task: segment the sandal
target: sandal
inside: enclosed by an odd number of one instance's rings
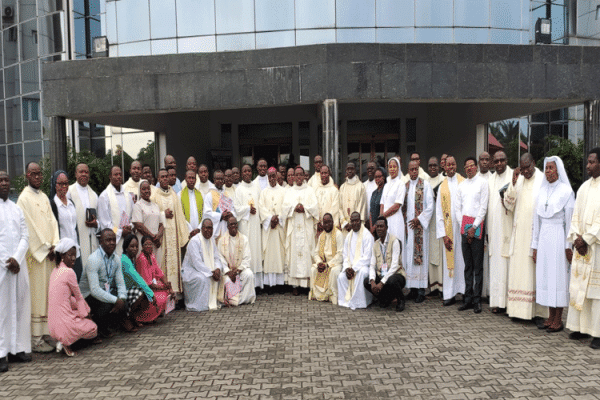
[[[557,327],[551,326],[546,329],[547,332],[550,333],[554,333],[562,331],[564,329],[564,325],[562,323]]]
[[[71,350],[69,346],[63,346],[63,350],[65,354],[69,357],[74,357],[76,354],[77,353],[72,350]]]

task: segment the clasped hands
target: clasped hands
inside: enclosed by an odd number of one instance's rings
[[[373,280],[370,280],[371,288],[372,293],[375,295],[379,295],[380,292],[383,287],[383,282],[375,283],[375,280],[371,279]]]

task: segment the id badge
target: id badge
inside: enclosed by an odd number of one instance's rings
[[[105,283],[104,285],[104,289],[106,292],[110,292],[110,285],[109,283]]]
[[[382,266],[381,271],[382,275],[383,275],[387,274],[388,270],[388,266],[387,263],[384,263]]]

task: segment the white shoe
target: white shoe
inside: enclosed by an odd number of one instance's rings
[[[59,353],[62,351],[63,347],[62,343],[61,342],[57,342],[56,348],[56,352]]]
[[[50,345],[43,341],[41,341],[31,346],[33,347],[32,348],[32,352],[41,353],[48,353],[53,351],[55,347],[50,346]]]

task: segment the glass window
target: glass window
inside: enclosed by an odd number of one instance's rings
[[[454,7],[454,26],[471,27],[489,27],[489,0],[456,0]]]
[[[118,43],[117,26],[116,2],[106,2],[106,13],[105,17],[106,29],[106,33],[109,43]]]
[[[128,0],[126,1],[120,1],[116,2],[117,6],[117,18],[118,38],[119,44],[124,43],[148,39],[150,37],[149,14],[149,9],[148,0]]]
[[[119,57],[151,55],[150,41],[145,41],[141,42],[123,44],[119,45]]]
[[[74,14],[74,29],[75,47],[75,51],[78,56],[86,56],[86,44],[85,21],[85,16],[75,13]]]
[[[40,82],[39,75],[38,62],[39,61],[35,60],[30,62],[21,64],[21,79],[22,89],[23,93],[35,92],[40,90]]]
[[[176,29],[177,31],[175,0],[150,0],[150,19],[151,25],[150,29],[152,38],[167,38],[176,37]]]
[[[488,43],[489,35],[489,28],[454,28],[454,43],[464,43],[469,44],[476,43],[483,44]]]
[[[4,69],[5,94],[7,98],[20,94],[20,88],[19,69],[18,65],[13,65],[15,66],[9,67]]]
[[[219,0],[216,4],[216,28],[217,34],[245,32],[254,32],[254,0]]]
[[[256,18],[256,31],[287,30],[294,29],[294,0],[255,0]]]
[[[415,25],[414,4],[415,4],[414,0],[376,0],[376,23],[377,27],[400,27],[407,26],[411,27]]]
[[[168,39],[166,40],[152,40],[151,45],[152,55],[167,54],[177,54],[177,39]]]
[[[30,162],[39,162],[43,156],[42,147],[42,141],[36,141],[34,142],[24,143],[25,163],[26,164]]]
[[[8,100],[5,101],[6,109],[6,113],[7,143],[17,142],[22,141],[21,126],[21,105],[19,97],[14,99]]]
[[[37,20],[33,20],[20,24],[19,27],[21,42],[20,40],[21,50],[21,61],[27,60],[38,57],[38,35]]]
[[[421,0],[416,2],[415,3],[415,14],[416,26],[421,27],[428,27],[453,26],[453,0]]]
[[[41,139],[40,120],[40,103],[39,94],[33,94],[22,98],[22,107],[24,127],[24,140],[32,140]]]
[[[295,45],[295,31],[277,31],[279,32],[274,32],[256,33],[256,49],[268,48],[291,47]]]
[[[336,0],[336,27],[375,27],[375,0]]]
[[[19,144],[7,145],[8,171],[9,174],[12,180],[13,179],[19,176],[23,175],[24,171],[23,158],[23,148],[21,143],[17,143]]]
[[[370,43],[375,42],[375,28],[365,28],[361,29],[337,29],[337,43],[356,43],[365,42]]]
[[[60,11],[63,10],[63,0],[38,0],[38,14],[41,15],[56,11]],[[83,13],[83,1],[85,0],[74,0],[73,2],[75,11],[82,10],[81,13]],[[97,1],[99,0],[94,0]]]
[[[495,29],[490,29],[490,43],[495,44],[520,44],[521,36],[521,32],[517,30]]]
[[[568,33],[566,27],[567,14],[566,7],[559,5],[554,5],[554,3],[551,7],[551,35],[552,41],[557,41],[566,37]],[[597,25],[596,31],[600,30],[600,26]],[[594,15],[594,23],[596,18],[595,13],[591,13]],[[567,45],[567,42],[563,43]]]
[[[4,99],[4,75],[1,71],[0,74],[0,99]],[[4,112],[2,111],[0,111],[0,112]]]
[[[100,3],[105,1],[103,0],[89,0],[89,15],[92,16],[98,16],[101,14],[102,10]],[[60,1],[62,0],[58,0],[56,1]]]
[[[18,12],[17,7],[17,0],[3,0],[2,5],[3,14],[6,10],[8,12],[7,7],[10,7],[13,16],[2,17],[2,28],[4,29],[10,26],[14,25],[19,21],[17,17]]]
[[[335,26],[335,0],[295,0],[296,22],[296,29],[315,28],[326,28]]]
[[[496,28],[501,28],[520,29],[521,25],[521,0],[490,0],[490,17],[491,27]]]
[[[64,36],[64,21],[62,13],[56,13],[40,19],[40,25],[38,35],[40,43],[40,55],[44,55],[63,52],[65,48],[63,44]]]
[[[406,126],[406,141],[409,143],[413,143],[417,141],[417,131],[416,118],[407,118],[405,122]]]
[[[216,40],[214,35],[209,36],[199,37],[183,38],[177,39],[178,43],[178,53],[185,53],[208,52],[216,52]]]
[[[215,34],[215,21],[214,0],[177,0],[177,32],[178,36],[191,36]]]
[[[255,47],[255,33],[249,34],[223,35],[217,35],[217,51],[236,51],[254,49]]]
[[[416,28],[415,33],[416,43],[453,43],[453,28]]]
[[[6,146],[0,146],[0,169],[6,171],[7,169],[6,150]]]
[[[336,39],[336,29],[314,29],[310,30],[296,30],[296,45],[298,46],[314,44],[335,43]]]
[[[14,26],[3,31],[3,35],[4,61],[4,66],[11,65],[18,61],[18,39],[17,28],[18,27]]]
[[[36,17],[36,0],[19,0],[19,20],[22,22]]]
[[[0,102],[0,144],[4,144],[6,143],[4,117],[4,102]]]
[[[415,39],[414,32],[414,28],[410,27],[410,28],[376,28],[377,40],[378,43],[413,43]]]

